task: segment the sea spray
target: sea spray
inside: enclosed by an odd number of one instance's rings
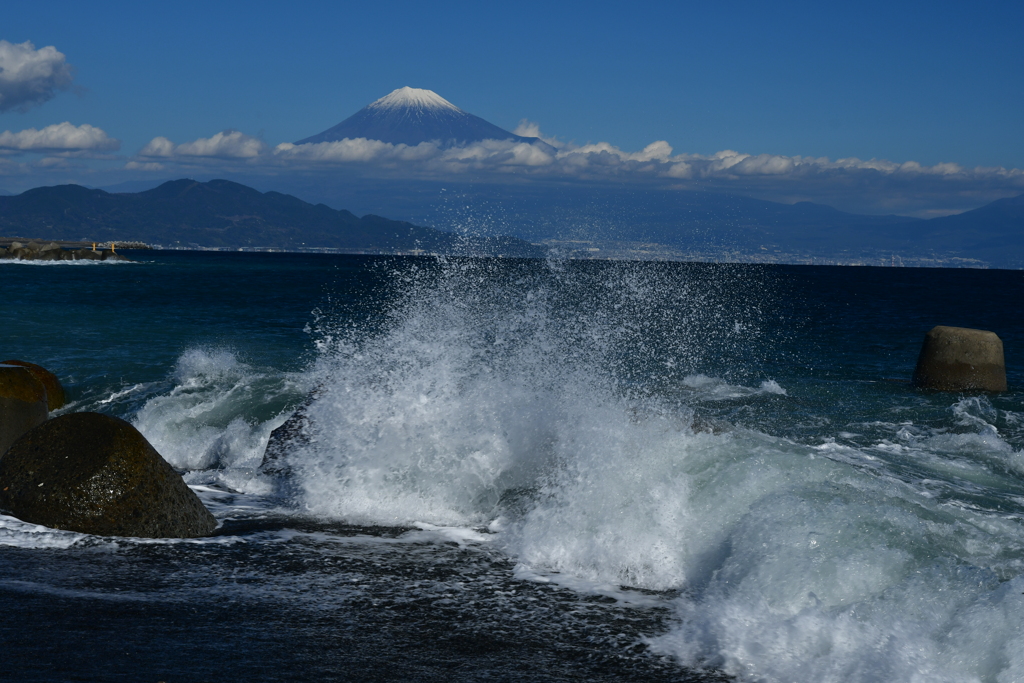
[[[299,505],[313,514],[366,523],[395,524],[422,521],[447,524],[484,524],[502,514],[503,503],[535,495],[559,469],[575,466],[592,447],[610,443],[606,430],[629,430],[636,417],[665,401],[649,388],[696,365],[711,346],[737,351],[756,336],[759,310],[750,299],[712,306],[714,278],[671,279],[649,269],[601,265],[569,271],[562,262],[516,262],[456,260],[402,272],[406,286],[398,302],[387,311],[388,321],[377,335],[319,322],[320,356],[310,371],[321,394],[307,409],[311,427],[310,439],[287,457],[303,492]],[[688,425],[693,411],[678,404],[674,409],[680,427]],[[610,459],[635,456],[635,450],[610,448],[601,456]]]
[[[290,376],[211,350],[187,352],[171,376],[172,388],[151,398],[136,419],[177,462],[238,491],[268,491],[254,466],[266,436],[312,390],[310,442],[288,453],[292,481],[281,504],[313,522],[456,529],[517,563],[516,576],[576,586],[623,586],[657,592],[649,597],[673,609],[674,621],[646,642],[690,667],[718,667],[745,681],[1021,681],[1024,488],[1020,479],[1022,420],[1018,398],[919,395],[898,384],[820,378],[798,366],[780,374],[774,343],[789,333],[775,314],[772,286],[754,270],[681,265],[441,260],[384,266],[393,294],[366,325],[325,313],[309,326],[318,354],[306,371]],[[831,361],[828,349],[802,353]]]
[[[309,390],[308,377],[302,373],[283,373],[267,368],[257,368],[242,362],[230,350],[193,348],[180,357],[171,376],[172,388],[165,393],[150,398],[136,414],[133,422],[162,456],[178,469],[191,472],[187,477],[189,483],[208,483],[219,481],[240,490],[259,493],[269,491],[269,485],[253,475],[260,462],[271,430],[284,421],[286,409]]]
[[[566,268],[561,263],[498,273],[492,263],[455,262],[407,275],[407,290],[375,336],[333,335],[310,372],[323,381],[323,396],[310,407],[313,441],[290,455],[301,487],[296,503],[310,515],[370,524],[427,523],[489,527],[525,575],[568,574],[588,581],[683,593],[675,599],[679,625],[650,643],[691,666],[717,666],[736,676],[758,680],[1013,680],[1018,627],[1011,616],[1021,594],[1005,584],[1018,582],[1024,539],[1017,514],[1008,517],[935,498],[913,473],[884,459],[897,446],[941,457],[974,449],[1000,463],[1015,455],[985,418],[994,415],[981,401],[951,407],[955,427],[933,427],[915,439],[896,428],[889,438],[839,453],[834,442],[798,442],[738,425],[704,432],[692,418],[709,406],[729,402],[751,409],[788,400],[794,389],[757,376],[756,339],[764,313],[753,300],[737,305],[712,278],[662,280],[648,270]],[[986,637],[983,622],[997,630]]]

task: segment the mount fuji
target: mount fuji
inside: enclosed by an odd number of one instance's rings
[[[518,136],[462,110],[431,90],[403,87],[373,102],[344,121],[316,135],[300,140],[294,144],[330,142],[346,139],[367,138],[394,144],[403,144],[414,146],[423,142],[436,141],[444,147],[490,139],[532,143],[540,142],[539,138]]]

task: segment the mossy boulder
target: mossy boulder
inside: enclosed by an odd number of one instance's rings
[[[52,419],[24,434],[0,459],[0,510],[24,521],[56,528],[98,535],[158,538],[182,538],[208,535],[216,528],[216,521],[178,474],[134,427],[123,420],[102,414],[85,412],[69,414]]]
[[[26,368],[16,365],[0,364],[0,457],[21,436],[31,429],[43,423],[48,417],[46,390],[40,381]]]
[[[59,380],[55,374],[40,366],[26,361],[18,360],[7,360],[2,362],[2,365],[12,365],[24,367],[43,385],[46,391],[48,407],[49,411],[53,411],[65,405],[66,399],[64,390]]]
[[[936,326],[926,334],[913,377],[913,384],[918,387],[946,391],[982,391],[1001,392],[1007,390],[1007,384],[1002,340],[992,331],[946,326]]]

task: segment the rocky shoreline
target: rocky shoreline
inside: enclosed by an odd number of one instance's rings
[[[34,240],[30,241],[11,241],[5,244],[0,241],[0,259],[42,261],[74,261],[81,260],[104,261],[128,261],[126,257],[116,251],[117,243],[109,243],[105,245],[100,245],[96,243],[60,243],[52,241],[47,243]],[[129,248],[124,243],[121,248]]]
[[[49,412],[64,406],[65,396],[59,379],[43,367],[19,359],[0,362],[0,511],[29,523],[95,535],[158,538],[188,538],[208,535],[216,529],[217,521],[179,475],[133,425],[118,418],[94,412],[70,413],[50,418]]]

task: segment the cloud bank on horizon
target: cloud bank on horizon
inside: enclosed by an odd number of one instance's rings
[[[958,196],[969,202],[1024,192],[1024,169],[993,167],[970,168],[951,162],[930,165],[874,159],[812,157],[744,153],[726,149],[710,155],[678,153],[665,141],[656,141],[633,153],[606,142],[575,144],[544,135],[537,123],[525,120],[513,132],[518,136],[539,138],[533,143],[491,139],[449,146],[433,141],[415,145],[395,144],[364,138],[305,144],[282,143],[272,147],[261,140],[235,130],[178,144],[163,137],[154,138],[129,163],[130,168],[152,171],[214,169],[321,172],[344,167],[395,177],[458,179],[475,173],[499,180],[504,177],[603,182],[616,181],[668,188],[698,187],[778,197],[778,201],[834,201],[842,193],[875,193],[866,210],[912,211],[933,196]]]
[[[996,167],[967,167],[951,162],[925,165],[912,161],[794,156],[724,150],[708,155],[676,152],[668,142],[660,139],[632,153],[607,142],[579,144],[544,135],[537,123],[524,119],[511,134],[536,141],[487,139],[452,145],[435,140],[411,144],[394,143],[358,136],[326,142],[268,144],[262,139],[232,129],[178,144],[164,136],[154,137],[133,156],[114,156],[121,142],[96,126],[66,122],[18,131],[0,131],[0,175],[43,175],[55,169],[95,176],[99,169],[88,160],[120,160],[122,172],[141,174],[278,174],[288,171],[315,175],[346,168],[378,177],[454,179],[483,177],[492,181],[532,179],[539,181],[615,182],[662,189],[706,189],[752,195],[783,202],[810,200],[834,205],[849,211],[938,215],[969,209],[991,200],[1024,192],[1024,169]],[[0,39],[0,111],[24,111],[52,99],[58,91],[72,87],[73,69],[54,45],[36,49],[31,42],[16,44]],[[462,111],[431,91],[402,88],[401,92],[428,93],[455,111]]]

